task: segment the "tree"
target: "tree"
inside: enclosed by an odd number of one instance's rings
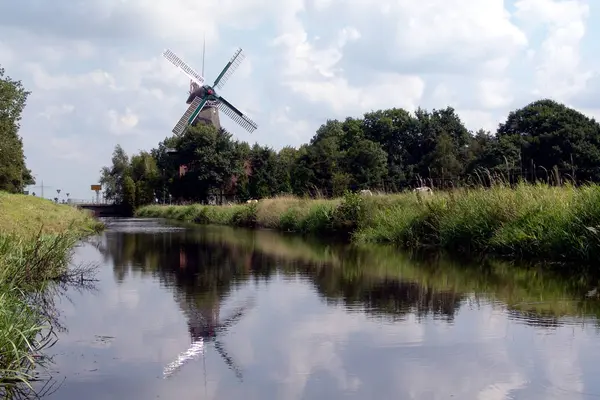
[[[175,198],[193,200],[202,202],[207,201],[210,195],[222,195],[228,190],[233,177],[243,172],[243,162],[240,158],[240,148],[236,142],[232,140],[232,135],[223,129],[218,130],[214,127],[200,124],[190,128],[180,137],[174,138],[171,143],[175,151],[172,157],[177,168],[184,166],[187,170],[184,175],[174,174],[170,187],[170,191]]]
[[[275,180],[277,188],[276,191],[279,194],[286,193],[284,194],[289,194],[293,193],[292,180],[292,168],[298,157],[298,151],[294,148],[290,146],[286,146],[279,151],[276,158],[275,176],[276,180]]]
[[[249,162],[252,173],[249,177],[248,182],[249,195],[253,198],[263,198],[270,197],[277,194],[277,190],[278,184],[276,180],[277,162],[277,155],[272,149],[255,144],[251,149]]]
[[[600,180],[600,174],[598,168],[600,164],[600,125],[594,120],[573,109],[552,100],[542,99],[510,113],[506,121],[499,125],[497,134],[499,138],[508,138],[520,149],[520,161],[523,168],[529,168],[533,165],[543,167],[549,170],[556,166],[567,173],[575,169],[578,179]]]
[[[131,157],[131,176],[135,186],[135,192],[136,206],[148,204],[155,202],[156,196],[156,188],[159,187],[161,175],[159,173],[156,161],[150,153],[143,151],[138,154]]]
[[[379,144],[367,139],[362,139],[352,145],[348,150],[345,159],[345,172],[350,178],[350,185],[352,190],[371,189],[380,189],[383,185],[383,180],[387,173],[387,164],[388,156]]]
[[[12,79],[8,76],[5,76],[5,70],[0,66],[0,190],[16,193],[22,192],[25,186],[36,183],[31,172],[26,166],[22,140],[18,133],[20,128],[20,122],[22,113],[26,105],[26,100],[31,92],[25,90],[21,82]]]
[[[123,205],[125,210],[128,215],[132,215],[134,210],[137,206],[136,201],[136,188],[135,183],[131,177],[132,176],[125,176],[123,179],[122,189],[123,191],[122,196],[122,200],[121,204]]]
[[[412,168],[420,159],[420,150],[416,140],[419,133],[416,119],[403,109],[394,108],[387,110],[382,110],[365,114],[363,121],[363,127],[364,137],[374,142],[379,143],[387,155],[387,173],[384,179],[385,190],[395,191],[400,189],[407,184],[407,175],[411,175]]]
[[[112,165],[109,167],[103,167],[101,170],[100,184],[104,187],[104,195],[106,199],[111,200],[118,204],[124,203],[124,181],[126,177],[131,175],[131,170],[129,162],[129,158],[121,146],[117,144],[113,152],[112,159]]]
[[[471,134],[452,107],[429,111],[419,108],[413,113],[397,108],[368,112],[361,118],[347,118],[343,121],[329,120],[319,127],[309,142],[296,148],[287,146],[278,151],[262,145],[236,141],[227,131],[200,124],[190,128],[181,136],[166,138],[149,152],[142,152],[129,158],[119,146],[114,149],[112,166],[103,168],[101,181],[105,186],[108,197],[135,206],[170,197],[180,200],[204,202],[212,196],[235,196],[240,200],[273,196],[282,193],[292,193],[299,196],[341,196],[346,190],[379,189],[397,191],[420,183],[419,179],[431,178],[447,185],[473,181],[488,184],[487,172],[500,172],[513,181],[520,175],[529,179],[536,179],[535,166],[551,169],[555,164],[581,178],[600,181],[600,128],[596,121],[562,105],[548,100],[540,100],[510,114],[495,134],[481,130]]]

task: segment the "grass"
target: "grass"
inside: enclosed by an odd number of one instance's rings
[[[390,242],[413,248],[436,247],[464,254],[481,253],[490,253],[508,257],[552,261],[594,261],[600,249],[600,186],[594,185],[577,188],[572,186],[521,185],[513,189],[499,186],[488,189],[463,190],[437,195],[426,201],[418,201],[412,205],[385,207],[378,209],[362,229],[356,233],[355,239],[360,242]]]
[[[390,243],[413,249],[431,248],[442,249],[462,254],[492,254],[513,258],[563,262],[567,261],[590,262],[596,259],[600,249],[600,185],[579,186],[549,186],[541,183],[536,185],[520,184],[513,188],[499,185],[488,188],[461,189],[421,196],[411,192],[361,197],[356,194],[348,194],[342,198],[330,200],[313,200],[285,197],[262,200],[258,203],[229,206],[168,206],[152,205],[138,209],[136,215],[142,217],[160,217],[204,224],[216,224],[251,227],[260,227],[313,234],[348,235],[355,243]]]
[[[13,385],[23,383],[28,385],[31,378],[29,372],[37,362],[36,356],[39,351],[51,343],[51,335],[42,333],[48,326],[45,310],[38,300],[43,292],[48,282],[60,278],[67,269],[72,249],[79,240],[86,236],[102,229],[103,225],[88,213],[67,205],[59,205],[47,200],[31,196],[17,195],[0,192],[0,393]]]

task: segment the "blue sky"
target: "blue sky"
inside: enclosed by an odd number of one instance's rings
[[[221,115],[222,122],[238,139],[279,148],[306,142],[327,118],[357,117],[376,108],[455,107],[470,130],[494,129],[509,111],[541,97],[550,97],[576,108],[589,115],[600,116],[599,56],[593,47],[600,37],[600,27],[591,24],[600,17],[600,4],[582,0],[381,0],[375,4],[365,0],[249,0],[242,2],[231,0],[154,0],[151,5],[141,0],[59,0],[52,2],[25,0],[0,3],[0,63],[11,77],[21,80],[32,93],[23,117],[21,132],[29,165],[40,184],[44,180],[46,197],[53,197],[57,188],[75,198],[91,198],[90,184],[97,183],[101,166],[108,164],[115,145],[120,143],[128,153],[151,149],[171,133],[172,128],[186,107],[188,79],[160,56],[164,48],[169,48],[199,71],[202,59],[202,37],[206,35],[206,79],[211,83],[238,46],[243,48],[246,59],[220,93],[260,124],[252,135]]]

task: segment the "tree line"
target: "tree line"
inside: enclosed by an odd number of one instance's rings
[[[106,198],[133,207],[154,202],[210,202],[243,201],[285,194],[301,196],[338,196],[349,190],[353,191],[365,189],[395,192],[422,185],[440,188],[474,184],[490,184],[490,180],[499,177],[509,182],[542,180],[557,182],[568,179],[577,182],[600,182],[600,125],[592,118],[553,100],[542,99],[511,112],[493,133],[481,129],[475,132],[469,131],[452,107],[429,111],[420,108],[413,113],[397,108],[368,112],[363,117],[326,121],[316,132],[309,142],[298,147],[287,146],[277,151],[270,147],[236,140],[226,130],[204,125],[191,126],[181,137],[166,137],[156,148],[129,157],[118,144],[115,148],[111,165],[102,169],[101,178]]]
[[[24,154],[22,139],[19,134],[21,116],[26,104],[27,99],[31,92],[26,91],[21,81],[12,79],[11,77],[5,74],[5,70],[0,65],[0,191],[6,191],[12,193],[22,193],[26,185],[36,184],[30,170],[26,167],[26,158]]]

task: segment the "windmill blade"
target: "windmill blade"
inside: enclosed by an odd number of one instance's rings
[[[227,81],[239,66],[246,56],[242,52],[242,50],[240,47],[234,54],[233,56],[218,76],[214,82],[213,86],[221,90]]]
[[[204,78],[197,72],[186,63],[182,60],[170,50],[166,49],[163,53],[163,57],[164,57],[170,62],[174,65],[182,70],[188,77],[196,82],[201,86],[204,84]]]
[[[226,100],[222,97],[219,97],[219,102],[218,107],[220,111],[224,113],[241,126],[245,129],[251,133],[257,128],[257,124]]]
[[[176,135],[181,135],[185,130],[187,126],[193,122],[206,103],[206,98],[195,97],[194,99],[173,129],[172,132]]]
[[[224,358],[225,362],[228,366],[235,374],[237,378],[241,381],[243,380],[242,374],[240,370],[237,366],[233,361],[231,357],[228,356],[224,349],[222,344],[219,341],[215,340],[214,344],[215,348],[220,355]]]

